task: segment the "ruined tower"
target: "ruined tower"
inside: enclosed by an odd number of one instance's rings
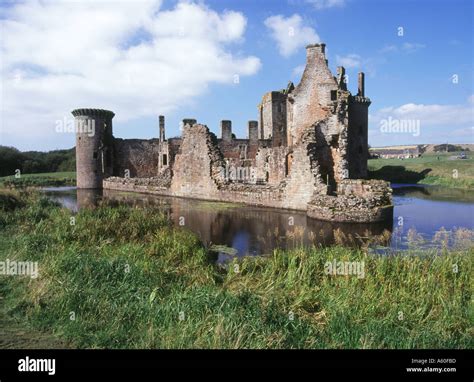
[[[161,115],[159,117],[159,132],[158,155],[158,175],[165,169],[169,167],[170,158],[169,147],[168,142],[165,137],[165,117]]]
[[[368,109],[371,103],[370,99],[365,96],[365,92],[364,73],[358,73],[358,95],[350,97],[348,113],[348,157],[352,159],[348,162],[349,178],[367,178],[368,144]]]
[[[73,109],[72,114],[75,118],[76,144],[76,156],[77,188],[102,188],[102,179],[113,174],[113,147],[112,120],[114,113],[110,111],[101,109]]]

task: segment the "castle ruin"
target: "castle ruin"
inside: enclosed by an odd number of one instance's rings
[[[390,219],[393,212],[390,187],[387,182],[367,179],[368,139],[368,108],[371,102],[365,95],[363,73],[359,73],[357,94],[353,95],[347,90],[344,67],[338,67],[337,77],[332,76],[325,54],[325,44],[307,45],[307,62],[301,81],[296,87],[290,82],[285,89],[266,93],[258,107],[258,121],[248,121],[248,139],[236,138],[232,131],[232,121],[221,120],[221,138],[217,138],[207,127],[193,119],[183,119],[182,137],[165,139],[165,117],[159,116],[159,138],[147,140],[114,138],[112,130],[113,112],[100,109],[77,109],[72,112],[78,125],[94,125],[94,134],[89,134],[86,129],[78,129],[76,134],[77,188],[100,188],[221,201],[237,202],[254,205],[306,211],[308,216],[319,219],[342,222],[372,222]]]

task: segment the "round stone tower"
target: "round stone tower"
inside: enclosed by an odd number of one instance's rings
[[[111,111],[100,109],[92,109],[86,108],[73,110],[72,114],[75,118],[76,146],[76,157],[77,187],[93,189],[96,188],[102,188],[102,179],[113,174],[113,148],[112,119],[115,114]]]

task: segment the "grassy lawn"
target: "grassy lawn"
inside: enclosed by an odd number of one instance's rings
[[[75,216],[75,225],[70,224],[71,212],[39,196],[12,193],[3,207],[0,200],[0,241],[5,243],[0,251],[0,261],[7,259],[38,261],[40,277],[34,279],[27,277],[0,276],[0,291],[5,313],[23,320],[35,330],[49,332],[76,347],[85,348],[473,348],[472,274],[474,249],[443,250],[443,254],[414,250],[403,256],[378,256],[342,247],[297,249],[290,251],[277,250],[269,257],[249,257],[235,261],[224,268],[215,264],[195,235],[181,227],[174,227],[159,210],[134,208],[129,206],[102,206],[93,210],[81,210]],[[365,277],[327,275],[324,271],[326,262],[334,260],[365,262]]]
[[[399,159],[371,159],[368,161],[369,173],[369,177],[376,179],[382,179],[396,183],[417,183],[446,186],[456,188],[474,188],[474,154],[467,152],[469,159],[451,159],[452,156],[458,155],[458,153],[425,154],[421,158]]]
[[[36,187],[59,186],[74,186],[76,183],[76,172],[55,172],[53,173],[22,174],[19,178],[13,176],[0,177],[0,186],[15,188]]]

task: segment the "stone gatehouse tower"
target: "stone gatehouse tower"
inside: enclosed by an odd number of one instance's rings
[[[364,180],[367,176],[368,142],[368,108],[371,102],[365,95],[364,73],[359,73],[357,93],[353,96],[347,88],[345,69],[339,66],[336,77],[331,73],[325,54],[325,44],[307,45],[306,66],[299,85],[289,82],[286,88],[266,93],[257,108],[257,120],[250,120],[247,127],[248,135],[245,139],[235,137],[232,131],[232,121],[222,120],[220,139],[204,125],[191,118],[183,119],[183,133],[180,138],[165,139],[165,117],[159,116],[158,139],[147,140],[114,138],[112,134],[112,112],[98,109],[79,109],[72,111],[78,124],[93,121],[98,128],[95,137],[77,133],[77,167],[79,188],[106,188],[212,200],[220,200],[307,211],[309,216],[327,220],[368,222],[387,219],[392,211],[390,188],[386,182]]]

